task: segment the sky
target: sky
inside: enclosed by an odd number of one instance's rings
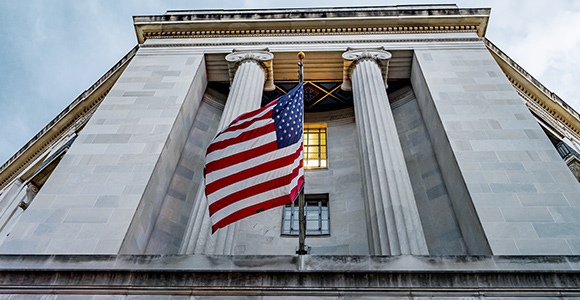
[[[164,1],[142,0],[50,0],[0,0],[0,165],[5,162],[86,89],[92,85],[131,49],[137,44],[132,19],[133,15],[161,15],[167,10],[183,9],[243,8],[324,7],[353,6],[353,1],[336,0],[330,1],[305,0],[283,1],[264,0]],[[362,0],[355,2],[358,6],[445,3],[456,4],[460,7],[490,7],[492,11],[486,35],[489,39],[549,89],[580,112],[580,5],[580,1],[570,0],[530,0],[526,1],[504,0],[468,0],[434,1]]]

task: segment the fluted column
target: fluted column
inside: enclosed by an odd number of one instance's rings
[[[227,55],[226,59],[228,63],[232,85],[218,127],[221,131],[238,116],[244,113],[260,108],[263,90],[270,90],[274,89],[272,74],[272,64],[273,54],[266,51],[237,51]],[[207,202],[204,192],[204,185],[202,184],[197,193],[194,209],[189,225],[182,253],[228,254],[232,253],[234,233],[237,227],[236,223],[230,225],[217,231],[215,234],[211,235],[211,228]]]
[[[355,115],[361,151],[363,183],[366,202],[365,208],[369,235],[369,245],[373,255],[397,255],[404,254],[427,255],[428,251],[404,157],[395,125],[386,90],[386,77],[390,53],[383,50],[352,50],[344,53],[345,71],[343,89],[353,89]]]
[[[265,51],[253,51],[249,52],[243,51],[230,53],[226,57],[226,61],[228,62],[231,80],[231,87],[219,125],[220,131],[238,116],[243,113],[259,108],[261,105],[263,90],[273,90],[275,87],[273,83],[272,60],[274,56],[272,53]]]

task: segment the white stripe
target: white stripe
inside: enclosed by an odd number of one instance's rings
[[[223,219],[232,214],[245,208],[277,198],[285,195],[289,195],[294,187],[296,187],[298,180],[301,176],[299,171],[297,176],[293,178],[289,184],[278,188],[267,191],[263,193],[252,196],[241,200],[231,204],[216,212],[211,216],[212,225],[216,224]],[[301,158],[297,160],[298,164]]]
[[[215,191],[208,195],[208,202],[210,205],[217,201],[218,201],[232,194],[268,181],[280,178],[288,175],[292,173],[292,170],[296,168],[299,164],[300,157],[297,157],[293,163],[285,166],[262,173],[256,175],[233,183],[220,189]]]
[[[206,165],[212,162],[249,150],[276,141],[276,133],[277,132],[273,131],[269,133],[250,140],[244,141],[239,143],[233,144],[223,149],[217,150],[210,153],[206,155]]]
[[[222,133],[222,134],[217,136],[212,142],[213,143],[214,143],[237,137],[243,133],[247,131],[249,131],[265,126],[270,123],[273,123],[273,120],[270,118],[266,118],[268,119],[260,120],[256,121],[255,123],[246,128],[241,129],[233,131],[227,132]]]
[[[270,152],[268,152],[260,156],[220,169],[215,170],[206,174],[206,183],[210,183],[216,180],[227,177],[231,175],[239,172],[274,160],[283,157],[290,155],[296,152],[300,146],[301,143],[297,143],[295,147],[290,146]]]
[[[298,167],[303,157],[299,157],[295,159],[295,160],[291,165],[287,166],[290,170],[293,170]],[[213,194],[208,195],[208,203],[210,204],[220,200],[222,198],[215,197],[216,193],[211,193]],[[245,199],[241,199],[242,200],[240,200],[225,207],[222,210],[229,208],[230,208],[230,210],[234,207],[236,207],[235,203],[244,203]],[[296,177],[300,177],[301,176],[301,172],[303,168],[300,168],[298,173]],[[291,192],[291,188],[287,190],[286,189],[286,193],[290,193]],[[289,174],[293,171],[288,171],[285,175],[291,175]],[[242,183],[247,182],[250,180],[243,180]],[[243,188],[247,188],[251,186],[250,185],[247,185]],[[240,209],[236,209],[231,212],[232,213]],[[271,189],[276,190],[280,188],[279,186],[278,188]],[[251,198],[255,196],[251,196],[247,198],[246,199]],[[285,187],[289,187],[286,184]],[[262,193],[263,194],[267,192]],[[259,181],[258,184],[260,183]],[[229,212],[228,215],[230,214]]]
[[[231,127],[236,126],[252,121],[257,118],[259,118],[263,116],[273,110],[273,108],[277,105],[272,105],[272,106],[258,114],[252,117],[247,119],[239,120],[236,122],[231,124],[225,128],[223,129],[225,130]]]

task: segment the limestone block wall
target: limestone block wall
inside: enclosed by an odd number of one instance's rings
[[[314,255],[368,255],[369,251],[360,166],[359,150],[356,127],[352,117],[341,120],[327,122],[328,142],[328,169],[312,170],[305,170],[305,194],[329,193],[330,236],[306,237],[306,244],[311,247],[310,253]],[[281,236],[282,215],[283,207],[278,207],[239,221],[238,230],[235,235],[234,254],[263,255],[294,255],[298,245],[298,236],[293,237]]]
[[[192,210],[198,189],[203,180],[203,171],[205,163],[205,153],[209,144],[216,134],[222,111],[223,105],[216,105],[214,100],[209,99],[210,96],[206,93],[196,115],[180,158],[168,190],[163,200],[163,204],[147,247],[146,253],[157,254],[178,254],[185,236],[188,222],[192,216]]]
[[[464,244],[463,239],[442,174],[441,169],[437,161],[431,140],[412,89],[408,85],[390,96],[393,101],[391,107],[405,158],[405,161],[413,188],[413,191],[430,255],[458,255],[467,254],[467,250]]]
[[[504,75],[483,44],[469,49],[432,49],[415,51],[411,80],[440,165],[470,254],[485,253],[486,241],[494,255],[505,255],[580,254],[580,234],[578,221],[580,217],[580,186]]]
[[[154,54],[145,54],[139,51],[92,117],[32,203],[15,226],[15,230],[0,247],[0,252],[25,254],[38,253],[62,254],[117,253],[143,253],[164,196],[176,167],[180,153],[193,120],[197,104],[201,100],[206,84],[204,56],[197,54],[170,54],[159,50]]]

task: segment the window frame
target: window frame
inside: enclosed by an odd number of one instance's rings
[[[325,170],[329,168],[328,149],[328,132],[326,123],[304,123],[304,169],[309,171],[314,170]],[[310,133],[314,135],[315,133],[318,137],[317,144],[307,144],[310,140],[308,138]],[[315,153],[317,157],[316,159],[308,159],[309,154]],[[312,161],[318,161],[318,166],[308,164]],[[308,150],[315,148],[318,150],[310,152]]]
[[[330,211],[328,194],[304,194],[306,204],[305,208],[306,222],[306,236],[313,237],[319,237],[330,236],[331,232],[330,227]],[[299,226],[298,219],[299,209],[298,198],[293,203],[285,205],[283,208],[282,214],[281,235],[283,236],[294,237],[299,235]],[[314,211],[317,215],[317,219],[310,219],[310,221],[318,221],[318,229],[313,230],[308,228],[309,217],[308,213]],[[286,219],[288,209],[290,212],[289,216],[290,220]],[[289,221],[289,228],[285,228],[286,221]],[[327,225],[323,228],[324,221]],[[311,208],[318,207],[318,209],[313,209]],[[314,205],[308,205],[310,204],[316,204]]]

